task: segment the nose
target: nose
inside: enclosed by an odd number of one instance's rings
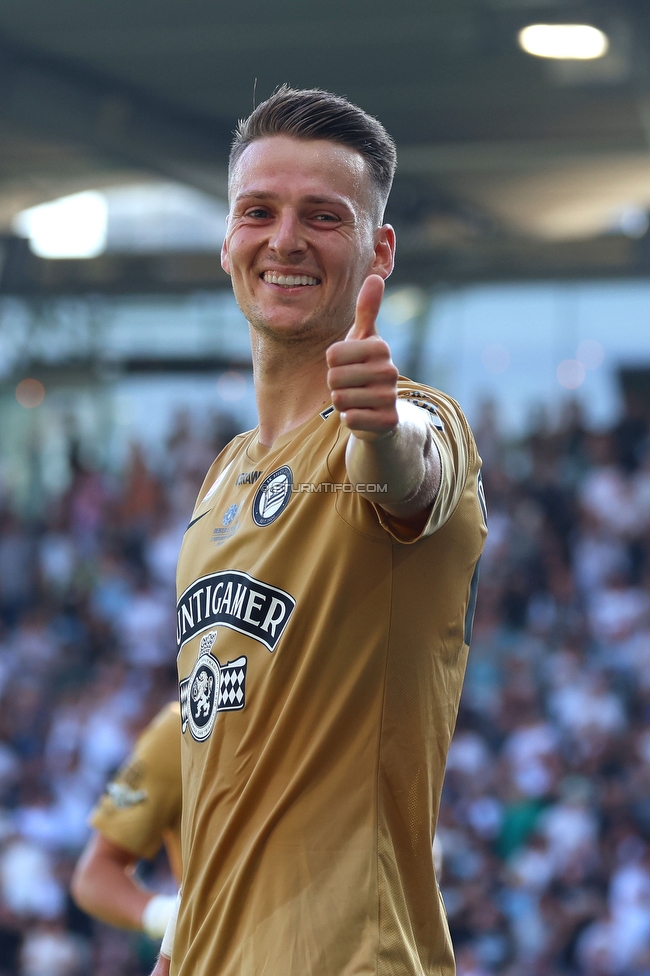
[[[269,247],[280,257],[287,257],[304,252],[306,248],[306,242],[299,218],[293,210],[288,209],[281,212],[273,225],[269,242]]]

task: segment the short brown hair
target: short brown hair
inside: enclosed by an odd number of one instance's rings
[[[382,213],[389,195],[397,163],[395,142],[378,120],[344,98],[320,89],[300,90],[293,89],[284,84],[266,100],[258,105],[247,119],[239,121],[231,148],[229,162],[230,173],[247,146],[258,139],[278,135],[285,135],[304,140],[319,139],[335,142],[357,151],[364,159],[380,200]]]

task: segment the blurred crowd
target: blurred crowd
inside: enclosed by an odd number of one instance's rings
[[[188,413],[180,413],[168,436],[162,469],[153,471],[136,443],[120,478],[90,469],[76,443],[70,447],[70,485],[64,496],[49,503],[40,520],[20,520],[7,500],[0,514],[0,976],[128,976],[151,971],[157,948],[149,939],[94,923],[73,905],[67,890],[74,864],[88,837],[87,817],[108,779],[127,755],[138,733],[167,701],[177,697],[175,630],[175,567],[180,544],[199,488],[214,457],[236,432],[228,417],[215,417],[202,437]],[[164,854],[155,863],[143,865],[143,881],[162,893],[176,892]]]
[[[481,584],[466,684],[450,754],[438,830],[443,862],[440,880],[457,954],[459,976],[650,976],[650,429],[643,405],[631,399],[621,421],[609,432],[588,431],[575,404],[553,422],[540,414],[526,437],[513,442],[501,438],[493,405],[484,404],[476,433],[484,466],[490,530],[481,565]],[[87,812],[143,727],[176,692],[174,629],[174,572],[181,538],[207,467],[234,431],[227,418],[215,418],[208,436],[197,437],[190,416],[180,414],[169,434],[162,468],[154,470],[136,444],[121,477],[91,470],[72,444],[70,488],[35,521],[23,521],[5,503],[0,523],[0,976],[133,976],[148,972],[157,949],[148,939],[94,923],[73,906],[67,888],[73,865],[88,836]],[[163,893],[173,888],[163,856],[142,868],[145,882]]]
[[[650,964],[650,429],[645,405],[630,396],[624,416],[611,431],[587,432],[577,405],[567,407],[558,425],[538,416],[534,431],[520,443],[506,444],[499,438],[493,410],[486,403],[477,432],[489,509],[489,534],[481,565],[481,587],[467,677],[458,724],[450,752],[439,830],[445,860],[441,885],[458,954],[458,976],[485,976],[494,972],[517,976],[649,976]]]

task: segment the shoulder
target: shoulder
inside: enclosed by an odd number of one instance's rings
[[[178,702],[171,702],[164,707],[144,730],[139,737],[134,750],[134,755],[139,759],[145,759],[153,763],[161,762],[165,763],[169,760],[170,750],[180,749],[180,707]]]
[[[398,398],[410,402],[427,413],[439,447],[441,442],[451,448],[463,470],[480,464],[474,438],[465,414],[457,401],[446,393],[425,384],[420,384],[400,375],[398,382]]]
[[[222,482],[226,479],[235,460],[256,435],[256,429],[239,434],[223,449],[209,468],[198,495],[195,510],[211,499]]]

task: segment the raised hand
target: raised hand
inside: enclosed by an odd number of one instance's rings
[[[357,300],[355,321],[345,340],[332,344],[327,351],[328,385],[332,394],[332,403],[340,411],[343,422],[361,440],[375,440],[391,433],[397,428],[398,416],[396,407],[398,370],[392,362],[389,345],[377,334],[376,322],[384,290],[384,280],[378,275],[370,275],[364,282]]]

